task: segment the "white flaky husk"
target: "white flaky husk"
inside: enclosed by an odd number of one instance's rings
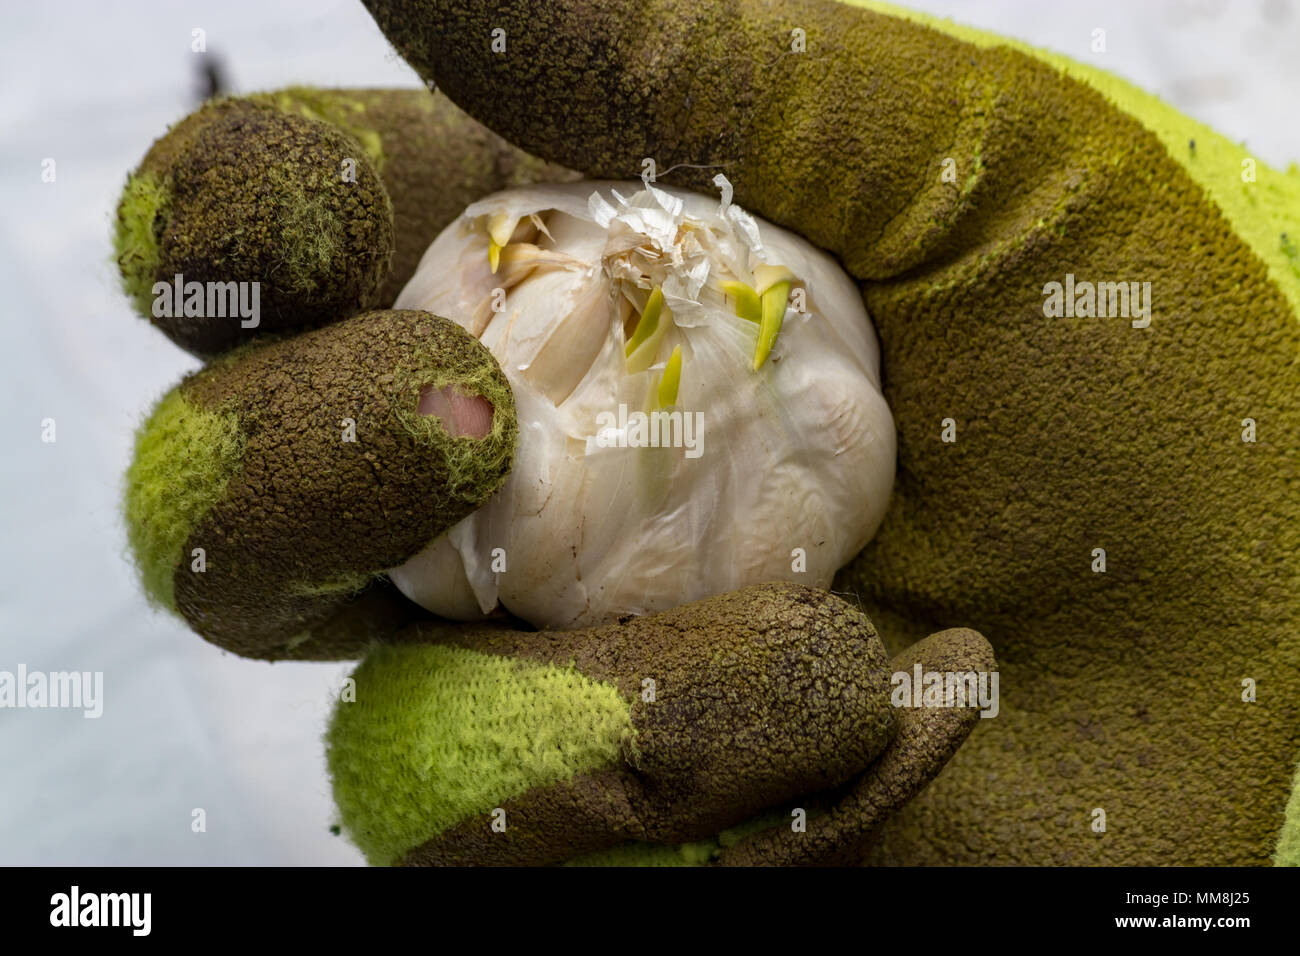
[[[730,203],[730,186],[719,176],[723,200],[637,182],[583,182],[508,190],[475,203],[433,242],[394,307],[427,310],[455,321],[476,335],[496,356],[513,388],[521,428],[516,458],[507,482],[487,503],[390,575],[403,593],[437,615],[460,620],[478,619],[499,605],[539,628],[571,628],[654,612],[758,582],[792,581],[821,587],[868,542],[885,514],[895,469],[896,430],[881,391],[877,340],[855,284],[828,255],[784,229],[751,217]],[[681,348],[680,384],[671,411],[703,422],[693,447],[635,447],[647,437],[633,432],[620,448],[618,414],[656,410],[660,380],[675,346]],[[767,361],[753,370],[759,324],[741,317],[720,284],[735,279],[760,288],[772,266],[784,266],[794,277],[783,324]],[[661,287],[666,308],[655,335],[628,358],[625,347],[654,287]],[[491,235],[504,248],[495,274],[488,261]]]

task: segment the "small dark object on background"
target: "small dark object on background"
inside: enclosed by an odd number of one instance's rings
[[[222,95],[229,89],[229,85],[223,63],[220,57],[210,52],[200,58],[197,70],[197,101],[202,102]]]

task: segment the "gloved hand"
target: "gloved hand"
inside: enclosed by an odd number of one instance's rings
[[[449,175],[447,155],[387,148],[413,118],[436,115],[465,129],[475,181],[445,184],[456,196],[477,185],[484,153],[509,155],[508,169],[564,178],[571,174],[519,155],[428,93],[369,91],[360,110],[347,107],[352,92],[299,90],[211,104],[169,131],[130,179],[119,212],[119,258],[128,288],[149,291],[180,269],[185,282],[258,281],[269,322],[244,325],[233,315],[147,313],[167,335],[213,360],[166,395],[142,427],[127,482],[126,518],[147,593],[210,641],[243,655],[274,660],[366,657],[329,733],[329,760],[343,823],[371,861],[379,863],[810,862],[855,858],[874,827],[933,778],[975,725],[977,710],[901,711],[891,705],[891,676],[898,670],[992,671],[988,642],[969,630],[940,633],[890,662],[867,617],[827,592],[787,585],[756,586],[645,618],[569,633],[534,632],[506,619],[475,626],[439,622],[399,595],[383,575],[488,499],[510,470],[518,427],[510,384],[488,351],[455,323],[421,311],[359,311],[388,297],[382,290],[412,269],[411,248],[444,225],[443,216],[401,212]],[[322,117],[401,117],[395,129],[345,128]],[[333,175],[368,142],[384,174],[362,163],[354,180]],[[334,245],[326,257],[299,214],[302,202]],[[388,235],[407,255],[402,266],[375,252]],[[243,171],[242,192],[230,188],[231,169]]]
[[[861,850],[870,863],[1262,864],[1273,854],[1300,745],[1300,506],[1293,441],[1299,425],[1300,181],[1104,73],[950,24],[921,24],[907,14],[811,0],[776,7],[756,0],[551,0],[502,6],[472,0],[373,0],[368,5],[395,47],[458,105],[533,155],[595,177],[640,176],[648,157],[666,183],[700,189],[721,169],[735,187],[736,202],[831,251],[858,280],[882,341],[886,394],[899,427],[899,466],[892,505],[875,540],[842,572],[837,589],[854,591],[897,653],[918,637],[952,624],[977,627],[997,646],[1002,705],[920,796],[889,819],[863,809],[889,803],[865,791],[901,792],[878,738],[809,789],[830,786],[833,806],[813,823],[852,819],[851,833],[805,860]],[[667,814],[596,814],[585,833],[694,841],[706,803]],[[440,841],[454,822],[446,813],[401,830],[381,856],[454,858]],[[449,654],[420,645],[422,629],[400,631],[412,645],[382,652],[358,673],[381,684],[404,672],[401,655]],[[435,774],[394,764],[393,809],[409,821]],[[723,788],[737,795],[735,823],[751,809],[786,802],[786,782],[754,797],[746,771]],[[562,765],[551,785],[590,774],[594,767],[622,779],[631,749]],[[335,757],[353,721],[376,728],[394,724],[341,703],[332,734]],[[767,856],[736,843],[736,859],[801,859],[802,849]],[[617,686],[637,669],[579,673]],[[836,747],[871,736],[848,718]],[[1278,862],[1296,862],[1293,828]],[[605,697],[608,721],[622,720],[619,701]],[[418,683],[405,714],[434,689]]]

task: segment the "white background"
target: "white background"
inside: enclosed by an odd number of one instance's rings
[[[362,862],[357,851],[327,830],[334,820],[321,742],[332,693],[351,665],[255,663],[221,652],[145,605],[126,560],[117,504],[133,428],[155,400],[196,363],[128,310],[109,253],[111,216],[123,179],[155,137],[196,105],[198,57],[190,48],[192,28],[206,29],[208,56],[219,56],[235,91],[269,89],[295,82],[323,85],[419,85],[412,71],[397,59],[360,4],[351,0],[278,0],[3,2],[0,39],[0,419],[0,499],[5,519],[0,575],[0,669],[104,671],[104,716],[88,721],[77,711],[0,710],[0,864],[346,864]],[[1183,0],[1064,2],[924,0],[913,5],[1097,63],[1125,75],[1281,166],[1300,158],[1300,8],[1283,0]],[[1088,48],[1093,28],[1106,28],[1108,52],[1098,57]],[[57,421],[57,442],[41,443],[41,420]],[[207,833],[191,832],[192,809],[206,811]],[[56,159],[57,181],[40,181],[44,158]]]

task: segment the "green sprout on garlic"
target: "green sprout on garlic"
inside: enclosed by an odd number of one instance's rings
[[[759,325],[758,337],[753,359],[752,369],[757,372],[769,357],[784,320],[792,284],[797,278],[784,266],[761,264],[754,269],[755,287],[738,280],[729,280],[721,283],[723,290],[735,300],[735,315]]]

